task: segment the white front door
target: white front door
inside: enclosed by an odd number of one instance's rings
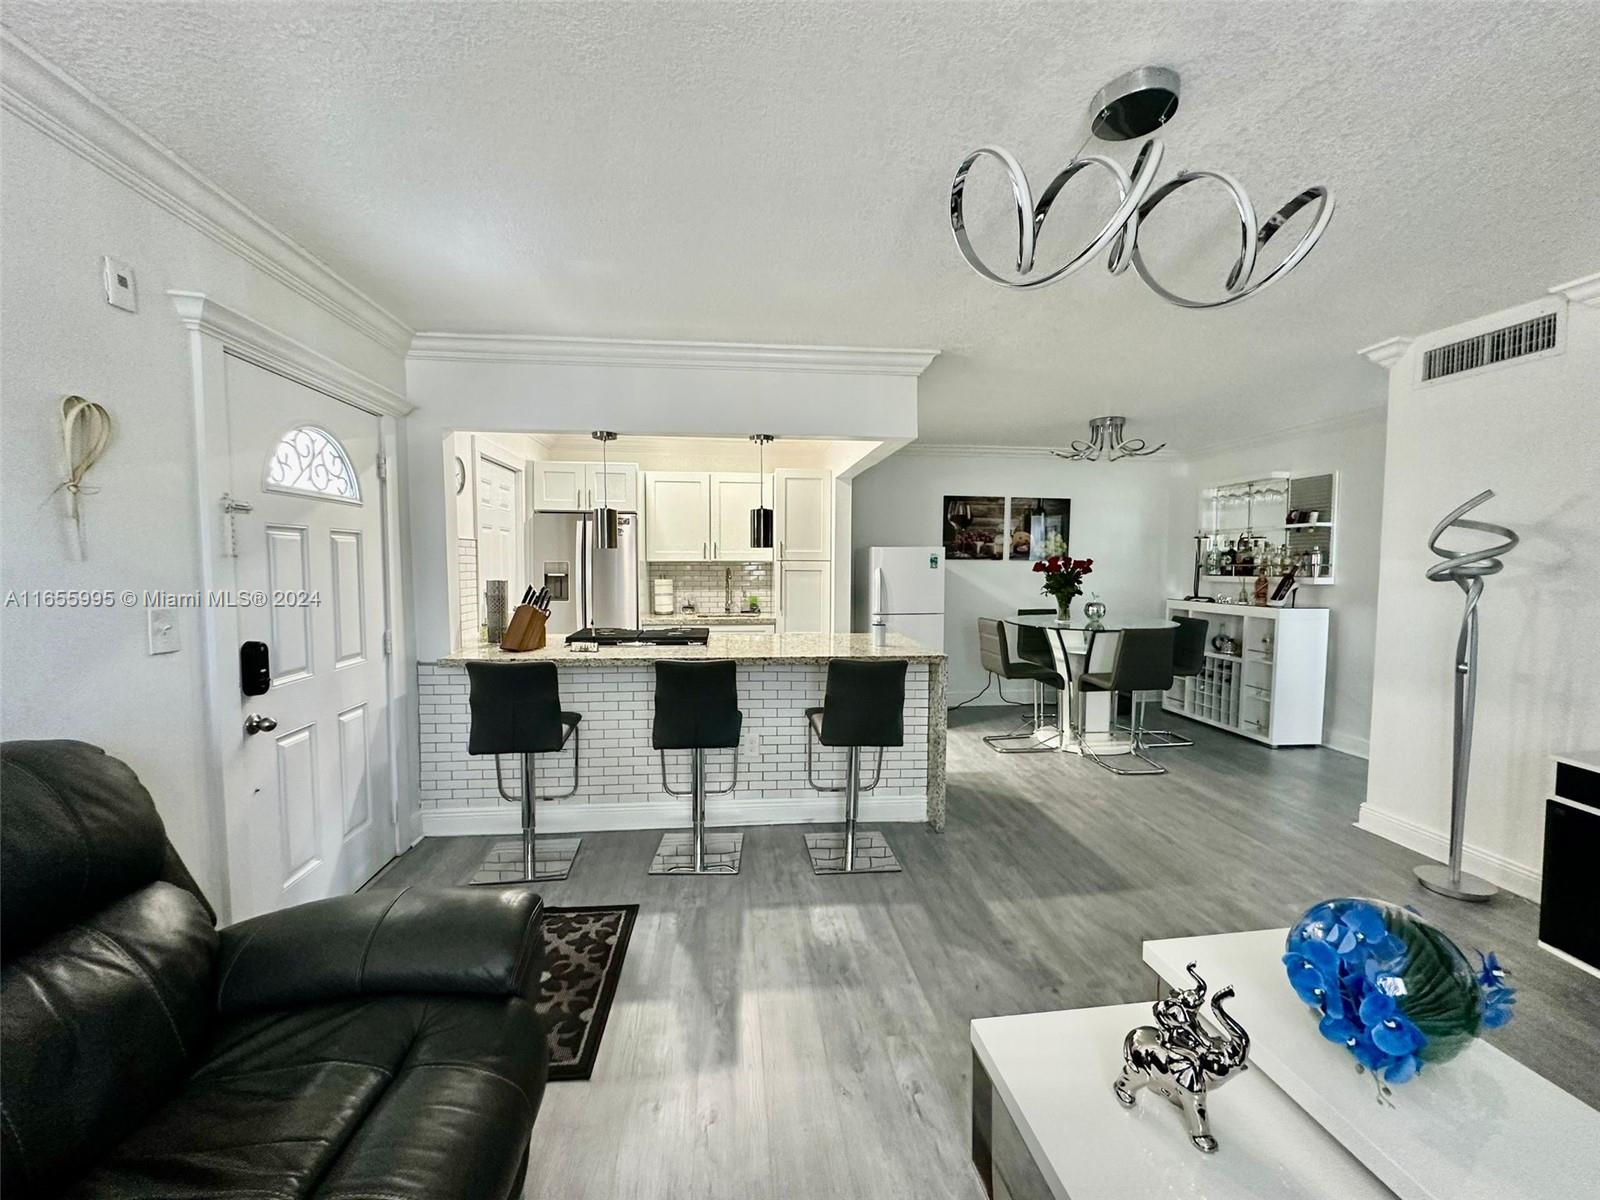
[[[480,453],[477,465],[477,520],[478,562],[480,586],[493,579],[506,580],[508,597],[507,619],[527,584],[521,567],[522,523],[518,498],[521,472]]]
[[[233,920],[353,890],[378,871],[395,853],[385,632],[384,500],[379,470],[380,418],[230,355],[225,355],[231,497],[250,506],[233,517],[240,641],[267,644],[271,685],[265,695],[240,696],[237,786],[228,788],[228,850]],[[249,733],[251,715],[273,725]]]

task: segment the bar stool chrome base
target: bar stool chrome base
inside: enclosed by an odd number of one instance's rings
[[[523,842],[519,839],[508,839],[494,844],[470,881],[472,885],[517,883],[529,881],[526,872]],[[567,878],[581,849],[581,836],[540,837],[535,841],[533,882],[563,880]]]
[[[819,875],[855,873],[897,873],[903,869],[882,833],[869,830],[856,830],[854,838],[854,853],[852,862],[847,865],[845,861],[845,847],[846,835],[843,831],[810,833],[804,836],[814,873]]]
[[[702,865],[697,869],[695,862],[695,831],[669,831],[662,838],[649,869],[649,874],[700,875],[713,874],[730,875],[739,874],[742,856],[743,832],[707,832],[703,834]]]

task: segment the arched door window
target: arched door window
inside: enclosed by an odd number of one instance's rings
[[[360,486],[356,471],[341,444],[329,432],[314,426],[301,426],[288,430],[268,459],[263,486],[265,490],[307,495],[349,503],[361,504]]]

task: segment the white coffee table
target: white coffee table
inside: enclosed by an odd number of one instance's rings
[[[1220,1144],[1215,1154],[1202,1154],[1190,1144],[1178,1109],[1146,1092],[1133,1110],[1125,1110],[1114,1097],[1112,1083],[1121,1069],[1123,1038],[1131,1028],[1152,1022],[1150,1003],[977,1019],[970,1024],[973,1053],[973,1161],[994,1200],[1392,1200],[1392,1193],[1258,1070],[1248,1070],[1223,1084],[1210,1098],[1211,1127]]]
[[[1416,1079],[1393,1089],[1393,1108],[1377,1104],[1372,1076],[1358,1073],[1348,1052],[1321,1037],[1315,1021],[1289,985],[1281,962],[1286,928],[1144,942],[1143,958],[1169,986],[1190,986],[1185,966],[1193,960],[1213,990],[1232,984],[1238,995],[1227,1007],[1252,1036],[1250,1062],[1404,1200],[1564,1200],[1600,1196],[1600,1113],[1480,1039],[1450,1062],[1427,1067]],[[1223,1114],[1231,1092],[1223,1090],[1212,1108]],[[1573,1036],[1595,1036],[1593,1031],[1574,1030]]]

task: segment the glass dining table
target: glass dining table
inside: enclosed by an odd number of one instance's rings
[[[1176,623],[1166,620],[1111,622],[1074,618],[1064,621],[1050,614],[1003,617],[1005,624],[1021,629],[1042,631],[1057,674],[1067,683],[1067,692],[1058,694],[1056,726],[1042,725],[1035,731],[1034,739],[1042,745],[1067,753],[1083,753],[1079,738],[1086,740],[1095,754],[1103,756],[1128,753],[1132,742],[1126,731],[1115,728],[1114,696],[1104,691],[1077,693],[1072,682],[1081,673],[1110,673],[1121,631],[1132,628],[1173,628]],[[1068,695],[1076,696],[1076,720],[1071,719],[1073,708]],[[1012,647],[1015,652],[1020,639],[1012,633]]]

